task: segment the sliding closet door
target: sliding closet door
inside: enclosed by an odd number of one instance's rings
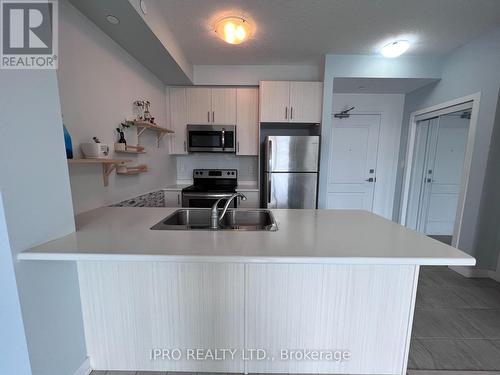
[[[406,221],[406,226],[423,233],[430,235],[451,237],[453,233],[456,215],[468,133],[470,111],[459,111],[437,117],[417,122],[414,149],[411,172]]]
[[[461,112],[440,116],[438,126],[435,132],[435,149],[433,157],[429,163],[428,196],[428,200],[425,215],[422,219],[421,230],[428,235],[452,236],[455,222],[462,174],[469,126],[469,119],[466,112]]]
[[[411,171],[409,196],[406,222],[406,226],[412,229],[422,231],[422,217],[426,217],[426,212],[422,212],[427,206],[428,198],[426,194],[428,195],[428,169],[429,159],[433,153],[432,148],[436,144],[432,135],[433,129],[437,127],[439,118],[429,119],[430,120],[419,121],[416,128],[414,154]]]

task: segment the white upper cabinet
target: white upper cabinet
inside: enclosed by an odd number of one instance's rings
[[[203,124],[234,125],[236,122],[236,88],[217,88],[195,87],[190,87],[186,89],[188,116],[188,124]]]
[[[290,82],[290,117],[289,115],[290,122],[301,123],[321,123],[322,97],[323,86],[321,82]]]
[[[237,101],[236,126],[236,137],[237,141],[236,150],[236,155],[247,155],[258,156],[258,150],[259,119],[259,115],[258,88],[238,88],[236,93]]]
[[[212,124],[212,104],[211,93],[212,89],[203,87],[194,87],[190,88],[186,88],[187,106],[187,124]]]
[[[170,116],[170,128],[175,132],[169,136],[170,142],[170,154],[187,154],[187,135],[186,131],[187,117],[187,111],[186,88],[178,87],[172,87],[167,89],[168,99],[167,97]]]
[[[283,81],[260,81],[260,122],[288,122],[289,112],[289,101],[290,83]]]
[[[211,88],[211,101],[212,105],[211,110],[212,110],[211,115],[212,124],[223,125],[235,125],[237,120],[237,89],[233,88]]]
[[[323,86],[321,82],[271,81],[260,81],[260,122],[279,122],[302,123],[321,123],[322,94]]]

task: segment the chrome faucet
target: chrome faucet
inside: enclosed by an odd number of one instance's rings
[[[211,229],[218,229],[219,222],[222,220],[227,211],[227,210],[233,199],[239,197],[244,201],[247,199],[245,195],[241,193],[237,192],[229,197],[230,198],[225,197],[218,199],[214,204],[211,209]],[[224,206],[221,214],[219,218],[218,214],[218,205],[220,201],[225,200],[223,199],[227,199],[227,200]]]

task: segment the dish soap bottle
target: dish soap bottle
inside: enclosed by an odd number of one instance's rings
[[[73,153],[72,142],[71,137],[67,129],[63,123],[64,138],[66,153],[67,159],[73,159]]]

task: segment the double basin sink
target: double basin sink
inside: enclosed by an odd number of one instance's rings
[[[277,224],[271,211],[267,210],[237,210],[227,210],[219,224],[218,230],[249,231],[278,231]],[[210,225],[211,213],[211,209],[179,209],[153,226],[151,230],[213,230]],[[223,210],[219,210],[219,218],[222,211]]]

